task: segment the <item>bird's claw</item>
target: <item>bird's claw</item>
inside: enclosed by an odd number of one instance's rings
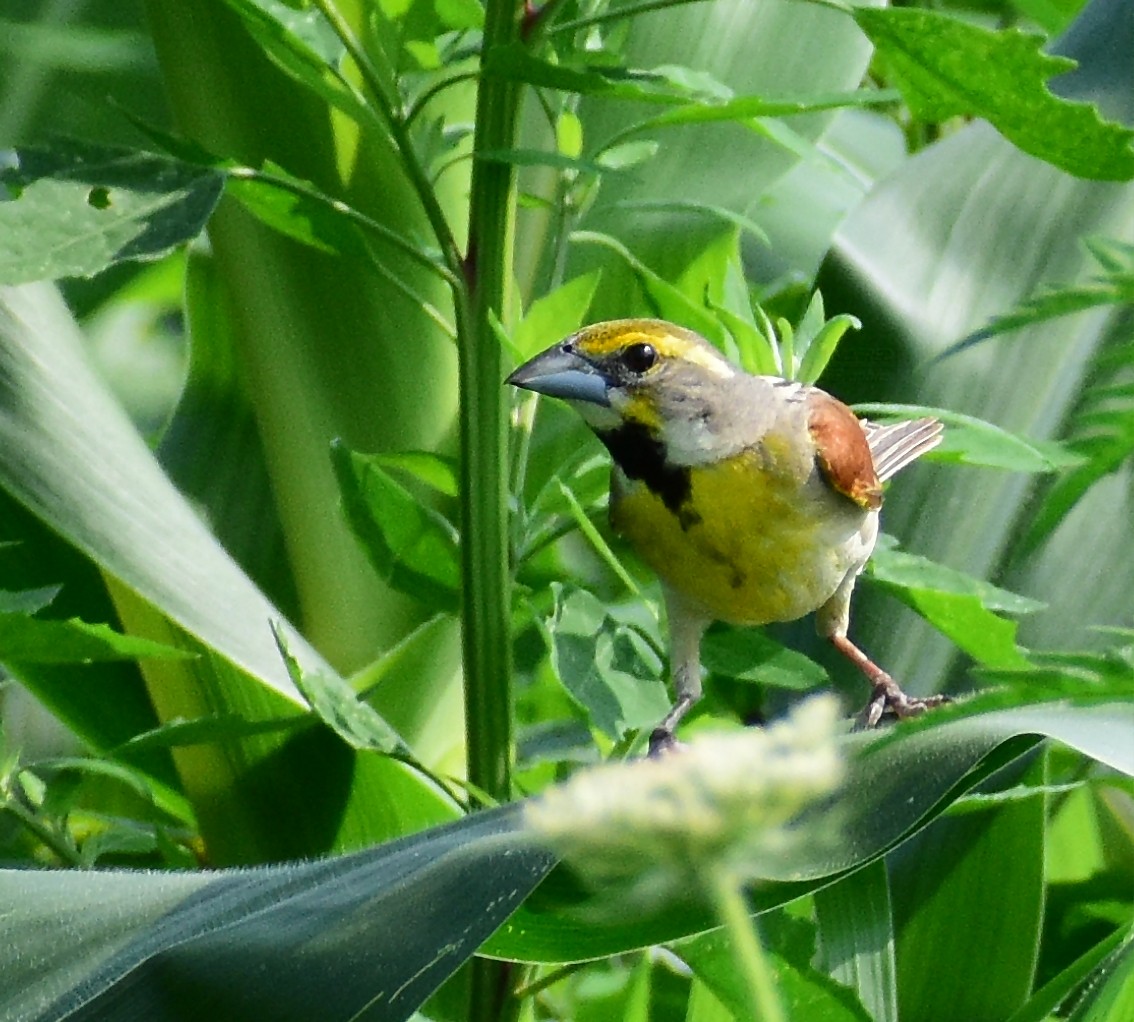
[[[899,720],[908,719],[919,716],[929,709],[949,703],[951,699],[947,695],[940,694],[922,698],[916,698],[906,695],[893,679],[886,675],[875,681],[871,698],[859,716],[857,726],[862,729],[875,728],[887,715]]]
[[[655,759],[677,752],[684,748],[684,743],[677,740],[672,730],[662,726],[655,729],[650,735],[648,747],[648,758]]]

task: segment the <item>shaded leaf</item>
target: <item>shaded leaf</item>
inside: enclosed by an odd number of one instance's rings
[[[814,937],[796,949],[782,940],[776,932],[786,923],[807,926],[799,920],[765,917],[760,919],[760,927],[774,971],[780,999],[787,1019],[821,1019],[825,1022],[873,1022],[851,992],[809,963],[814,951]],[[674,948],[692,969],[694,973],[731,1011],[734,1019],[748,1019],[751,1011],[751,994],[747,991],[744,978],[738,971],[727,933],[720,928],[679,942]]]
[[[0,923],[0,1009],[6,1018],[84,1020],[159,1017],[172,1020],[249,1018],[347,1020],[357,1018],[407,1019],[427,996],[470,955],[542,878],[552,863],[549,854],[533,848],[520,831],[520,810],[514,806],[482,813],[420,835],[343,857],[245,870],[152,873],[0,870],[0,897],[6,908]],[[61,917],[69,920],[64,932],[56,925]]]
[[[155,260],[199,235],[223,191],[223,175],[213,168],[188,164],[168,157],[87,143],[61,140],[49,148],[27,147],[16,150],[15,165],[0,169],[0,184],[7,188],[10,201],[0,201],[0,229],[6,241],[0,256],[0,284],[14,284],[66,277],[90,277],[119,262]]]
[[[852,15],[877,48],[888,74],[899,86],[915,117],[937,123],[955,115],[987,118],[1007,139],[1027,152],[1078,176],[1101,180],[1126,180],[1134,176],[1134,131],[1103,119],[1091,104],[1060,99],[1048,90],[1046,80],[1074,68],[1074,61],[1041,53],[1044,37],[1012,29],[996,31],[927,10],[855,8]]]
[[[896,969],[894,954],[894,935],[889,884],[885,866],[881,861],[877,861],[816,892],[815,905],[820,936],[822,964],[832,977],[857,992],[873,1022],[898,1022]]]
[[[313,6],[296,9],[276,0],[223,0],[227,5],[238,14],[250,33],[270,59],[283,71],[334,107],[361,123],[368,123],[373,116],[341,77],[340,71],[345,52],[341,42],[318,8]]]
[[[1032,986],[1044,903],[1044,847],[1045,799],[1039,795],[1027,799],[984,803],[983,812],[958,816],[944,815],[888,857],[897,946],[899,1017],[944,1021],[962,1018],[1007,1018],[1023,1004]],[[1030,757],[1007,767],[979,791],[998,792],[1017,783],[1026,771],[1042,773],[1042,760]],[[933,961],[949,961],[949,969],[926,968]],[[984,966],[990,959],[998,963],[993,971]]]
[[[405,743],[387,722],[371,707],[360,699],[348,682],[330,671],[306,672],[288,652],[285,638],[277,631],[276,636],[281,655],[297,688],[308,702],[315,714],[352,748],[377,752],[405,759],[412,757]]]
[[[802,654],[783,646],[759,630],[747,628],[734,628],[717,626],[707,632],[701,644],[701,655],[704,666],[713,673],[743,681],[749,681],[773,687],[799,691],[808,690],[823,684],[828,680],[827,672],[819,665]]]
[[[488,76],[558,90],[651,103],[671,103],[688,101],[692,98],[721,100],[731,96],[731,91],[706,73],[669,65],[660,66],[652,70],[645,70],[599,64],[581,65],[555,64],[533,56],[526,46],[516,43],[493,47],[486,56],[483,71]]]
[[[352,452],[337,440],[332,446],[332,459],[348,521],[380,576],[394,588],[419,599],[436,610],[456,610],[460,580],[458,541],[454,528],[441,514],[423,504],[381,467],[375,457]]]

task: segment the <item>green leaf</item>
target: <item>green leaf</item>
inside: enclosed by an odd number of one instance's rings
[[[621,740],[629,730],[653,728],[669,709],[661,661],[637,631],[612,618],[597,598],[582,589],[566,589],[556,582],[552,587],[555,603],[552,616],[541,624],[550,652],[552,667],[565,688],[587,713],[595,727],[615,740]]]
[[[634,130],[642,131],[658,127],[686,124],[735,121],[747,122],[762,118],[777,118],[845,108],[864,108],[892,104],[900,97],[894,90],[861,89],[849,92],[814,95],[809,94],[796,97],[756,96],[742,96],[715,103],[689,103],[650,118]]]
[[[790,1019],[821,1019],[825,1022],[872,1022],[871,1018],[847,989],[809,963],[814,951],[813,937],[799,948],[788,946],[773,932],[781,927],[769,924],[799,923],[801,921],[762,917],[760,926],[775,973],[776,983],[786,1016]],[[689,965],[695,974],[731,1011],[733,1019],[747,1019],[750,1015],[751,996],[745,988],[743,977],[738,973],[726,930],[716,929],[677,943],[674,949]]]
[[[1127,940],[1125,945],[1110,955],[1097,971],[1095,981],[1071,1017],[1074,1022],[1120,1022],[1129,1017],[1134,1009],[1134,940]]]
[[[483,27],[485,14],[484,9],[477,0],[434,0],[434,4],[437,15],[444,28],[457,31],[477,30]]]
[[[1007,1018],[1022,1005],[1032,986],[1044,900],[1044,798],[1039,795],[1022,800],[986,803],[980,813],[941,817],[888,858],[897,944],[899,1017],[944,1020],[959,1018]],[[996,792],[1017,783],[1021,775],[1020,764],[1014,764],[979,790]],[[926,967],[926,961],[944,960],[956,965],[942,974]],[[1042,771],[1042,761],[1029,757],[1033,769]],[[989,959],[998,962],[995,971],[986,968]]]
[[[599,161],[568,156],[560,152],[532,149],[517,149],[504,150],[480,150],[475,153],[475,158],[482,161],[521,167],[546,167],[583,175],[601,175],[607,172],[616,173],[621,169],[616,166],[609,166]]]
[[[601,277],[601,272],[596,270],[576,277],[531,303],[512,335],[512,344],[519,360],[525,360],[576,330],[581,326]]]
[[[856,991],[873,1022],[898,1022],[896,969],[894,954],[894,935],[889,884],[884,863],[876,861],[815,893],[816,916],[819,928],[823,966],[833,978]]]
[[[1017,472],[1040,473],[1053,472],[1062,465],[1078,463],[1079,457],[1058,452],[1050,443],[1040,445],[1011,433],[989,422],[950,409],[908,404],[858,403],[854,407],[857,414],[885,419],[893,417],[908,418],[927,416],[938,418],[946,425],[941,445],[932,452],[931,458],[969,465],[1003,469]]]
[[[1134,928],[1125,932],[1117,930],[1089,949],[1032,995],[1030,999],[1010,1018],[1008,1022],[1046,1022],[1078,990],[1098,989],[1095,978],[1100,969],[1106,969],[1110,958],[1125,945],[1129,947],[1134,940]],[[1121,1022],[1116,1016],[1107,1022]]]
[[[58,595],[62,587],[57,585],[17,591],[0,590],[0,613],[7,615],[21,614],[26,615],[34,614],[50,605]]]
[[[1047,735],[1134,777],[1134,746],[1129,741],[1129,730],[1134,724],[1134,700],[1083,693],[1075,695],[1029,705],[1013,705],[1011,697],[993,692],[927,715],[919,721],[881,732],[851,734],[844,738],[849,774],[840,795],[805,819],[807,826],[828,827],[842,838],[814,857],[796,862],[790,876],[770,877],[753,890],[756,911],[784,904],[872,861],[900,844],[939,815],[946,805],[1034,744],[1027,736]],[[617,906],[605,905],[602,924],[593,920],[585,926],[569,907],[580,900],[578,885],[555,873],[484,949],[494,956],[527,961],[567,962],[618,953],[699,932],[714,925],[711,915],[689,906],[673,906],[649,917],[627,911],[627,919],[617,920]]]
[[[457,467],[454,459],[427,451],[403,451],[372,455],[374,462],[382,468],[404,473],[443,496],[453,498],[458,495]]]
[[[803,654],[787,648],[756,629],[717,626],[707,632],[701,644],[701,655],[704,666],[712,673],[739,680],[755,682],[772,687],[800,691],[811,689],[828,681],[827,671]]]
[[[632,271],[659,317],[676,322],[696,331],[720,347],[724,346],[726,334],[718,321],[702,307],[690,300],[682,291],[666,280],[635,256],[628,248],[616,239],[606,234],[590,231],[574,231],[570,240],[576,244],[588,244],[602,246],[616,253]]]
[[[999,617],[984,608],[975,596],[907,586],[891,586],[884,582],[881,584],[901,601],[913,609],[979,664],[996,668],[1024,667],[1029,663],[1016,642],[1017,624]]]
[[[332,459],[345,511],[352,528],[380,577],[400,592],[413,596],[435,610],[455,610],[457,606],[460,572],[457,534],[452,525],[438,512],[424,505],[380,466],[375,457],[352,452],[337,440],[332,446]]]
[[[472,953],[544,876],[553,860],[524,837],[518,806],[479,813],[446,827],[348,856],[244,870],[188,872],[118,872],[0,870],[0,897],[6,909],[0,922],[0,1014],[12,1019],[249,1018],[345,1020],[367,1016],[394,1021],[410,1018],[424,999]],[[65,916],[69,924],[61,931],[56,923]]]
[[[492,48],[485,57],[483,72],[485,76],[586,95],[602,95],[614,98],[649,103],[666,103],[685,102],[691,99],[722,100],[731,96],[731,92],[707,73],[693,71],[673,65],[663,65],[651,70],[645,70],[599,64],[581,65],[555,64],[533,56],[524,44],[515,43]]]
[[[144,658],[184,658],[193,656],[190,652],[144,638],[122,634],[105,624],[84,622],[80,620],[43,620],[16,613],[0,613],[0,663],[77,664]]]
[[[66,277],[90,277],[119,262],[155,260],[199,235],[223,191],[223,175],[212,168],[191,165],[167,157],[81,142],[59,141],[50,148],[27,147],[16,150],[16,164],[0,170],[0,184],[9,191],[9,201],[0,202],[0,230],[6,241],[0,256],[0,285]]]
[[[294,79],[305,86],[330,105],[362,124],[371,123],[373,116],[354,91],[347,86],[340,73],[345,51],[341,42],[318,8],[313,6],[296,9],[276,0],[223,0],[239,16],[252,36],[272,62]]]
[[[871,576],[878,582],[898,588],[925,589],[975,597],[986,610],[1016,615],[1035,613],[1045,608],[1045,604],[1006,590],[920,556],[900,550],[892,537],[882,536],[871,561]]]
[[[855,8],[852,16],[875,45],[889,76],[897,83],[914,115],[925,121],[939,122],[954,116],[975,116],[987,119],[1008,139],[1021,149],[1077,176],[1100,180],[1127,180],[1134,176],[1134,132],[1117,123],[1104,121],[1092,105],[1057,98],[1047,89],[1046,80],[1074,68],[1074,61],[1041,53],[1044,37],[1012,29],[994,31],[928,10]]]
[[[284,636],[277,632],[275,637],[292,679],[317,716],[352,748],[376,752],[409,760],[413,758],[404,741],[374,709],[361,700],[349,683],[331,671],[306,672],[288,651]]]
[[[819,379],[836,350],[842,338],[849,329],[861,330],[861,322],[857,317],[847,314],[839,314],[824,322],[815,334],[800,348],[800,337],[796,333],[797,355],[801,360],[794,378],[804,383],[813,384]]]
[[[332,200],[326,197],[318,198],[315,187],[293,177],[270,163],[264,173],[245,168],[233,168],[226,177],[226,192],[262,222],[286,236],[324,252],[360,257],[365,250],[357,228],[346,216],[332,208]],[[295,184],[295,189],[283,188],[280,181]]]

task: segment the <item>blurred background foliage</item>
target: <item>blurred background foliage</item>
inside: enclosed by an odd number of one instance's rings
[[[19,864],[221,866],[351,851],[461,816],[467,753],[457,531],[465,511],[459,481],[461,288],[446,285],[444,247],[421,200],[419,168],[462,253],[467,247],[482,6],[473,0],[353,0],[337,4],[396,106],[414,162],[379,117],[350,115],[359,68],[334,76],[290,65],[277,17],[322,56],[342,50],[310,3],[7,1],[0,11],[0,166],[15,167],[13,151],[70,140],[156,151],[173,136],[254,173],[228,176],[205,235],[154,260],[113,262],[98,274],[6,287],[0,569],[6,637],[0,847]],[[937,407],[992,423],[1010,436],[951,423],[952,442],[902,476],[886,505],[886,545],[856,599],[855,638],[914,692],[965,691],[996,680],[1019,702],[1078,689],[1130,702],[1134,414],[1134,195],[1120,153],[1078,177],[1007,142],[1052,111],[1013,105],[1026,73],[981,95],[981,61],[963,64],[956,93],[913,100],[899,57],[866,15],[790,0],[647,4],[571,1],[525,23],[529,51],[500,50],[489,80],[522,91],[515,140],[479,160],[516,173],[514,231],[487,243],[511,276],[495,316],[507,361],[528,356],[588,320],[658,314],[698,329],[743,358],[773,326],[806,342],[829,317],[856,316],[820,382],[847,401]],[[596,442],[565,408],[510,403],[510,549],[517,719],[515,793],[528,793],[603,755],[625,751],[665,704],[656,587],[605,529],[606,470]],[[972,1017],[1044,1018],[1036,991],[1061,981],[1131,925],[1131,786],[1092,740],[999,777],[1002,788],[1040,793],[994,823],[1044,875],[1010,888],[1007,858],[944,893],[924,890],[911,863],[976,861],[994,826],[942,818],[888,857],[892,974],[875,988],[874,1018],[931,1019],[958,1002],[924,986],[924,965],[958,905],[1018,913],[1021,952],[999,984],[972,987]],[[980,28],[1038,31],[1081,66],[1049,81],[1058,97],[1092,102],[1113,122],[1134,124],[1134,11],[1121,0],[952,0],[900,6]],[[714,682],[694,724],[769,716],[829,675],[850,705],[862,691],[800,622],[759,639],[720,628],[705,643]],[[537,1017],[724,1017],[703,984],[717,958],[692,982],[658,953],[598,964],[547,987]],[[1051,127],[1044,158],[1065,165],[1095,137]],[[318,197],[337,199],[388,233],[343,226]],[[869,1003],[871,986],[830,969]],[[460,1016],[441,994],[435,1017]]]

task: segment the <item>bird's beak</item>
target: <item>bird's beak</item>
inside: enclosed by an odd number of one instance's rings
[[[557,345],[536,356],[515,370],[505,381],[509,384],[543,394],[571,401],[578,401],[605,406],[610,405],[607,381],[598,368],[574,351],[565,349],[562,345]]]

